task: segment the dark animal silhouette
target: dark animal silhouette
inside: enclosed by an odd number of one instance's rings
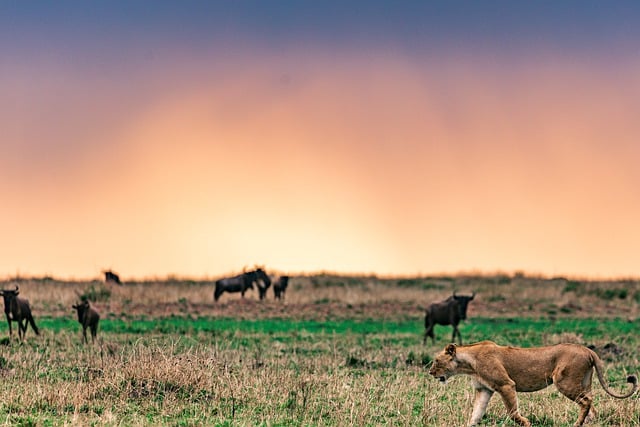
[[[227,278],[220,279],[215,282],[214,300],[218,301],[220,297],[224,292],[228,292],[232,293],[236,292],[240,292],[243,299],[245,292],[249,289],[254,289],[254,283],[257,279],[257,274],[255,270],[250,272],[245,272],[239,275]]]
[[[32,314],[28,300],[22,298],[18,298],[19,290],[17,285],[15,290],[2,290],[0,293],[4,299],[5,313],[9,327],[10,339],[12,335],[12,321],[18,323],[19,330],[18,331],[19,337],[22,342],[26,333],[27,325],[30,323],[36,335],[39,335],[39,330],[36,325],[34,320]]]
[[[259,294],[259,299],[261,300],[265,299],[268,288],[271,286],[271,279],[262,268],[257,268],[254,272],[256,275],[256,283],[258,288]]]
[[[122,283],[118,275],[114,273],[111,271],[104,271],[105,277],[105,282],[108,283],[114,283],[118,285],[122,285]]]
[[[425,345],[428,336],[432,338],[432,342],[435,343],[434,328],[435,324],[446,325],[452,325],[453,331],[451,342],[454,342],[457,334],[460,345],[462,341],[458,326],[461,320],[465,320],[467,316],[467,311],[468,303],[475,298],[475,292],[470,296],[456,295],[454,291],[452,296],[443,301],[434,303],[426,308],[425,323],[425,332],[423,342]]]
[[[82,326],[84,342],[85,344],[88,342],[87,335],[87,328],[90,328],[91,333],[92,337],[92,343],[96,341],[98,325],[100,318],[100,316],[98,312],[90,306],[89,300],[85,300],[79,304],[71,306],[77,311],[78,321]]]
[[[284,275],[286,276],[281,276],[278,281],[274,283],[273,287],[274,291],[274,298],[277,299],[284,299],[285,293],[288,286],[289,278],[289,276]]]

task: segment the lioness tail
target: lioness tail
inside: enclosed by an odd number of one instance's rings
[[[638,389],[638,383],[636,375],[629,375],[627,378],[627,383],[633,384],[630,391],[623,395],[619,395],[614,393],[609,389],[603,376],[604,366],[602,361],[594,351],[590,350],[593,364],[596,370],[597,376],[601,385],[606,392],[611,396],[615,398],[622,399],[627,398],[633,395]]]

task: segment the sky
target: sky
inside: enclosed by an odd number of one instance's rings
[[[639,277],[640,213],[640,6],[639,2],[385,1],[169,1],[84,1],[0,2],[0,277],[48,275],[63,278],[92,278],[111,268],[125,278],[163,277],[217,277],[261,265],[269,271],[285,273],[331,272],[399,276],[470,272],[522,272],[552,276],[610,278]]]

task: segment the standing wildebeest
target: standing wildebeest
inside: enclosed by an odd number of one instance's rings
[[[461,320],[465,320],[467,311],[468,303],[475,298],[475,292],[470,296],[456,295],[454,290],[453,295],[444,301],[434,303],[426,308],[425,323],[425,332],[423,341],[423,345],[426,344],[427,337],[430,336],[435,344],[435,339],[433,331],[435,324],[446,325],[452,325],[453,331],[451,342],[454,342],[457,334],[460,345],[462,341],[458,326]]]
[[[109,271],[104,271],[105,277],[105,283],[114,283],[118,285],[122,285],[122,283],[118,275],[112,271],[108,270]]]
[[[284,297],[286,290],[288,286],[289,276],[284,275],[286,276],[281,276],[278,281],[274,283],[274,298],[277,299],[284,299]]]
[[[258,288],[259,294],[259,299],[262,300],[266,297],[267,290],[271,285],[271,280],[270,278],[263,269],[259,267],[254,272],[256,276],[256,283]]]
[[[255,270],[250,272],[245,272],[239,275],[233,277],[220,279],[215,282],[214,300],[217,301],[224,292],[241,292],[242,298],[244,298],[245,292],[249,289],[255,289],[253,284],[257,279],[257,274]]]
[[[89,300],[85,300],[81,303],[71,307],[77,311],[78,318],[78,322],[82,325],[84,341],[85,345],[88,341],[86,331],[89,326],[91,332],[92,338],[92,343],[95,342],[100,316],[98,312],[90,306]]]
[[[19,290],[17,284],[15,290],[1,290],[0,294],[4,297],[5,313],[9,327],[10,337],[12,336],[12,326],[11,322],[14,321],[18,323],[19,331],[18,331],[20,340],[23,340],[26,333],[27,326],[29,322],[37,336],[40,333],[33,318],[28,300],[22,298],[18,298]]]

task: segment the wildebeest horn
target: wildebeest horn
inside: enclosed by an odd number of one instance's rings
[[[18,291],[19,288],[17,284],[15,290],[16,291]]]
[[[473,299],[475,297],[476,293],[474,290],[472,293],[471,299]]]
[[[453,291],[453,295],[455,298],[456,294],[456,290]]]

